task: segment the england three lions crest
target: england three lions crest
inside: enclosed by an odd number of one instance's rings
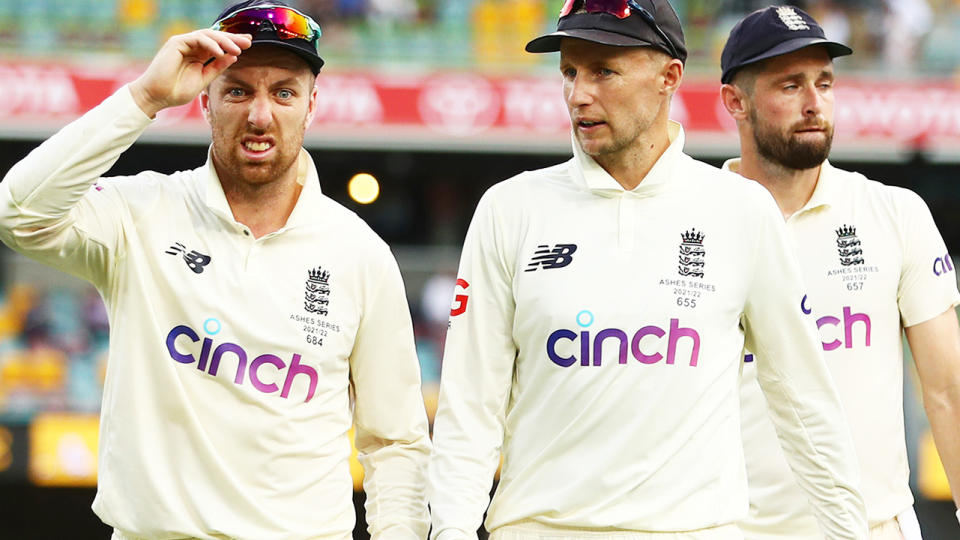
[[[330,272],[319,267],[308,271],[308,277],[305,284],[305,300],[304,307],[307,312],[324,316],[328,315],[330,289],[329,284]]]
[[[861,242],[856,235],[856,227],[851,225],[844,225],[835,230],[837,237],[836,244],[841,265],[845,267],[864,264],[863,251],[861,247]]]
[[[705,237],[704,232],[699,232],[694,228],[681,234],[682,241],[679,247],[679,276],[704,278],[705,256],[705,250],[703,245]]]

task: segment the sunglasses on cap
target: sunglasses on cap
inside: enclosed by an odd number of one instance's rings
[[[605,13],[613,15],[620,19],[624,19],[634,13],[640,16],[664,43],[674,58],[681,58],[672,41],[660,27],[652,14],[635,0],[566,0],[560,12],[560,18],[567,16],[582,4],[584,10],[588,13]]]
[[[285,6],[258,5],[238,10],[229,14],[214,23],[211,29],[235,33],[243,33],[254,35],[263,28],[273,30],[280,39],[304,39],[316,47],[318,43],[321,32],[320,26],[310,17],[292,8]]]

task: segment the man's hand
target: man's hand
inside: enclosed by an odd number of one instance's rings
[[[162,109],[189,103],[215,78],[237,60],[241,52],[252,45],[252,36],[245,34],[236,34],[207,29],[170,37],[154,58],[146,70],[129,88],[137,105],[151,118]]]

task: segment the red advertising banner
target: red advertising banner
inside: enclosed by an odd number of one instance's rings
[[[319,99],[315,125],[308,131],[307,146],[325,147],[388,148],[522,152],[569,152],[568,118],[562,99],[559,75],[498,77],[451,71],[408,75],[328,70],[318,78]],[[836,152],[855,159],[896,160],[921,152],[934,159],[960,161],[960,88],[951,80],[902,81],[843,77],[836,89]],[[0,136],[11,138],[42,138],[93,106],[140,73],[142,66],[92,69],[82,65],[17,62],[0,62]],[[735,126],[718,100],[719,82],[693,78],[684,82],[673,104],[672,117],[685,125],[691,154],[733,155],[737,146]],[[163,112],[143,138],[149,141],[206,142],[209,135],[196,102]]]

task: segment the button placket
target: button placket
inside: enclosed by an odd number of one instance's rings
[[[621,251],[634,251],[635,238],[636,208],[634,197],[627,193],[623,193],[619,198],[619,206],[618,210],[619,216],[619,247]]]

